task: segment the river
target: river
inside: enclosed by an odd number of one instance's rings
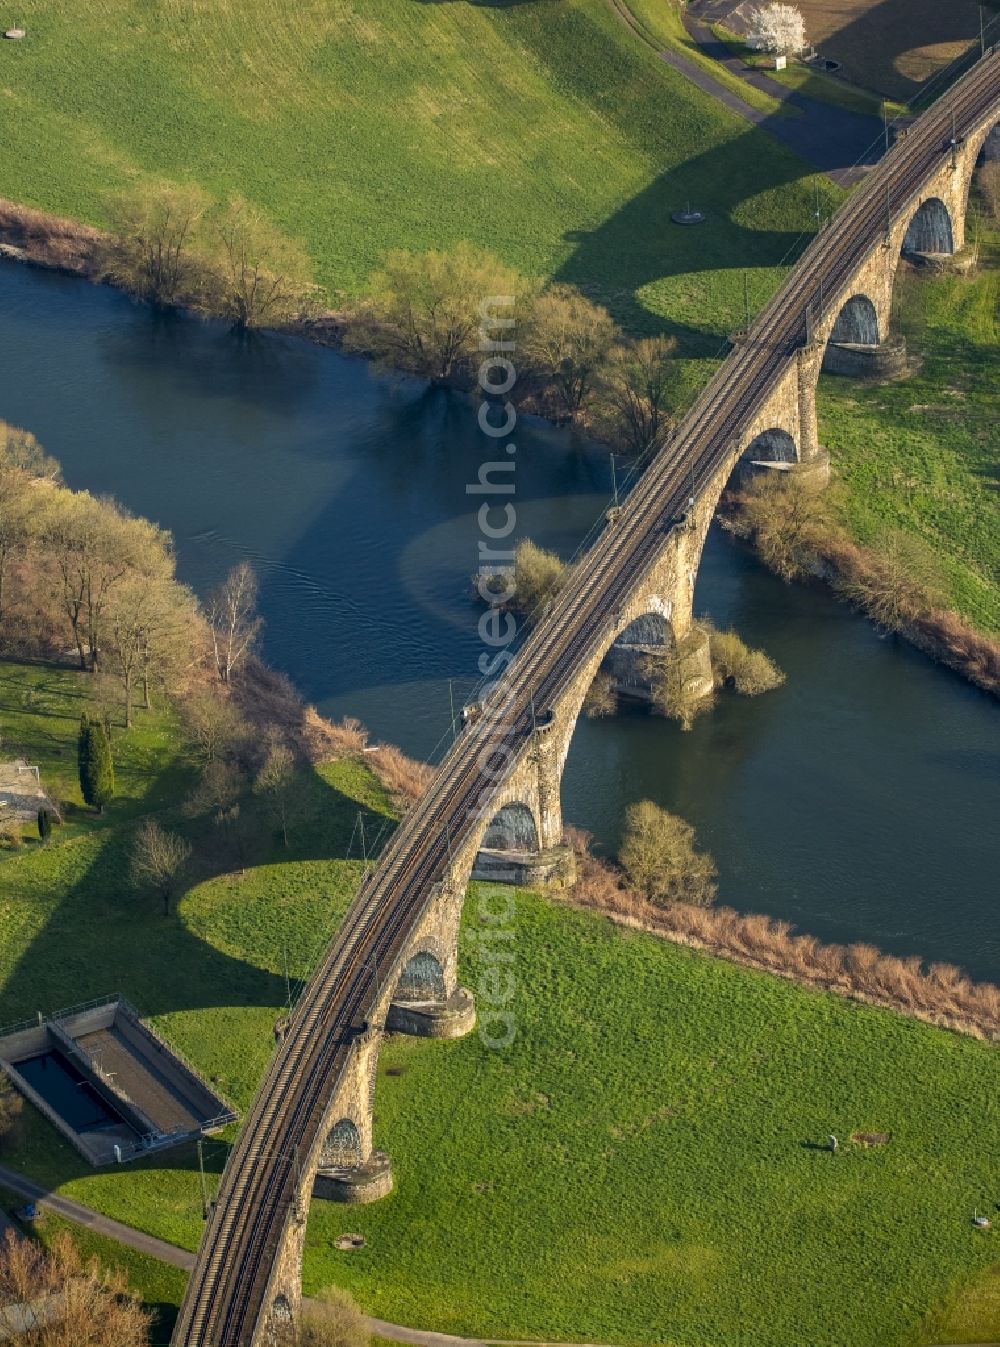
[[[479,643],[469,577],[475,568],[478,527],[465,489],[484,453],[472,402],[305,343],[277,338],[239,339],[221,326],[178,315],[154,315],[108,289],[3,261],[0,265],[0,417],[29,429],[61,463],[70,486],[108,494],[173,531],[181,577],[202,593],[240,559],[249,558],[260,575],[265,655],[329,716],[356,715],[379,737],[423,757],[439,752],[450,730],[449,678],[458,701],[473,683]],[[1000,719],[994,702],[817,591],[783,585],[718,529],[712,529],[698,583],[695,608],[767,650],[788,676],[782,689],[752,701],[726,696],[688,732],[639,712],[578,725],[564,779],[564,816],[612,849],[628,802],[650,797],[689,819],[720,868],[720,901],[786,918],[826,940],[867,940],[888,951],[958,962],[976,976],[1000,979],[997,860],[1000,825]],[[606,504],[611,488],[608,456],[546,426],[518,426],[517,532],[569,556]]]

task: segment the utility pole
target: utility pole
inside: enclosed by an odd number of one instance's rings
[[[361,850],[362,850],[363,868],[364,873],[367,874],[368,866],[368,861],[365,832],[364,827],[364,818],[363,811],[359,809],[358,820]]]
[[[612,450],[610,454],[610,460],[612,477],[613,491],[613,503],[616,508],[618,505],[618,494],[616,474],[615,463],[615,454]]]
[[[985,16],[984,5],[979,4],[980,34],[981,59],[985,58],[986,51],[985,36]]]
[[[202,1203],[202,1216],[203,1220],[207,1220],[209,1213],[209,1204],[204,1166],[203,1149],[203,1140],[200,1136],[197,1141],[197,1151],[199,1168],[200,1184]]]
[[[451,725],[453,740],[457,738],[457,734],[455,708],[453,686],[453,679],[448,679],[450,707]]]
[[[743,277],[744,303],[745,319],[745,333],[749,334],[751,325],[750,314],[749,289],[749,280],[748,273],[744,268]]]
[[[884,130],[884,143],[885,153],[887,154],[889,150],[889,125],[886,99],[882,99],[882,111]]]
[[[286,991],[286,1006],[290,1011],[291,1005],[290,980],[288,958],[287,941],[283,939],[282,945],[283,951],[283,960],[284,976]]]

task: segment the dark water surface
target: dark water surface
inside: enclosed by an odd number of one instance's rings
[[[473,404],[303,343],[270,339],[240,341],[223,328],[180,317],[156,317],[110,291],[3,262],[0,266],[0,417],[31,429],[63,466],[69,485],[112,494],[175,533],[181,576],[201,592],[245,556],[261,574],[266,655],[329,715],[356,714],[377,736],[429,756],[449,732],[449,677],[458,701],[475,679],[480,645],[468,579],[477,565],[475,502],[464,491],[485,454]],[[1000,978],[997,857],[1000,850],[1000,718],[996,704],[815,591],[782,585],[722,534],[712,531],[698,585],[695,606],[769,651],[789,676],[783,689],[754,701],[726,698],[689,733],[639,713],[578,726],[564,780],[564,815],[612,847],[628,802],[652,797],[690,820],[719,865],[723,901],[789,918],[825,939],[866,939],[888,950],[959,962],[977,975]],[[608,500],[611,473],[603,451],[575,447],[560,433],[521,422],[517,436],[517,532],[570,555]]]

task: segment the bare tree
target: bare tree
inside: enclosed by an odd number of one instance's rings
[[[0,1320],[5,1307],[31,1305],[39,1307],[33,1322],[14,1339],[25,1347],[147,1347],[150,1317],[130,1292],[122,1270],[102,1271],[96,1258],[84,1263],[67,1232],[56,1234],[48,1250],[35,1241],[19,1239],[10,1231],[0,1245]]]
[[[171,666],[179,668],[189,660],[193,647],[195,619],[195,602],[192,594],[169,577],[150,578],[132,570],[110,593],[105,614],[105,642],[111,665],[122,686],[126,728],[132,725],[133,692],[137,681],[142,684],[144,709],[150,709],[150,683]]]
[[[100,260],[106,273],[113,282],[139,298],[158,305],[172,305],[192,297],[198,267],[190,252],[208,202],[206,194],[198,187],[162,183],[138,188],[117,198],[112,207],[112,234]]]
[[[298,782],[294,756],[288,747],[279,742],[272,742],[268,750],[267,756],[255,779],[254,790],[263,800],[271,815],[281,830],[284,847],[288,847],[288,826]]]
[[[99,668],[105,611],[113,590],[133,568],[149,576],[173,574],[168,535],[148,521],[124,515],[113,503],[96,499],[86,492],[60,492],[47,503],[42,528],[42,541],[55,566],[61,605],[71,628],[81,667],[96,672]]]
[[[1000,160],[995,160],[986,161],[979,171],[979,185],[988,207],[994,223],[1000,225]]]
[[[154,820],[147,819],[137,828],[130,863],[130,878],[137,887],[149,887],[163,899],[164,915],[169,915],[172,900],[182,881],[182,875],[193,851],[186,839],[165,830]]]
[[[664,906],[678,901],[707,907],[716,895],[716,867],[711,857],[696,850],[694,829],[688,823],[647,800],[631,805],[627,812],[619,858],[630,880],[654,904]]]
[[[34,531],[35,513],[33,509],[33,493],[29,478],[22,470],[0,467],[0,622],[5,617],[6,584],[11,568],[26,552]]]
[[[616,347],[611,351],[601,378],[599,392],[612,437],[628,452],[636,455],[660,447],[674,423],[670,414],[675,393],[676,367],[674,360],[676,342],[671,338],[655,337]]]
[[[857,557],[850,571],[837,578],[836,587],[860,607],[880,626],[890,632],[897,632],[943,604],[947,583],[937,555],[920,539],[901,531],[882,535],[877,548]]]
[[[304,316],[317,306],[317,290],[311,279],[311,263],[303,247],[285,236],[258,210],[241,197],[235,195],[213,222],[215,245],[215,282],[208,292],[209,307],[222,312],[239,329],[252,329],[284,323]]]
[[[806,46],[806,34],[803,16],[795,6],[783,3],[770,3],[751,11],[749,18],[750,35],[757,39],[765,50],[781,55],[791,55],[803,51]]]
[[[249,563],[241,562],[229,574],[224,583],[210,594],[205,606],[210,629],[215,662],[220,680],[228,685],[237,668],[254,646],[262,626],[262,620],[256,613],[258,586],[255,573]]]
[[[195,762],[205,766],[218,760],[230,760],[240,755],[249,737],[249,728],[237,709],[216,683],[209,687],[196,689],[184,698],[179,707],[186,736],[189,755]]]

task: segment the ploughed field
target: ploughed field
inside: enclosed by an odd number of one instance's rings
[[[553,1340],[785,1347],[790,1341],[882,1347],[914,1341],[926,1314],[945,1301],[987,1309],[971,1322],[989,1327],[990,1283],[974,1284],[996,1259],[992,1239],[971,1227],[972,1208],[989,1212],[998,1196],[993,1158],[1000,1133],[996,1048],[741,969],[525,894],[511,904],[493,895],[487,908],[510,933],[514,1042],[507,1050],[489,1050],[477,1034],[451,1044],[391,1038],[381,1057],[376,1099],[376,1142],[394,1158],[397,1192],[369,1209],[312,1204],[305,1270],[307,1289],[342,1282],[379,1316],[444,1331]],[[0,858],[5,936],[0,952],[0,1019],[119,988],[241,1109],[249,1103],[272,1048],[272,1024],[328,940],[359,876],[356,816],[363,809],[369,840],[392,823],[385,794],[360,763],[340,761],[304,776],[287,852],[279,845],[191,888],[169,918],[156,897],[134,891],[126,862],[141,799],[135,789],[93,830],[77,811],[75,835]],[[3,1161],[121,1220],[193,1249],[201,1230],[197,1161],[193,1147],[115,1170],[92,1171],[39,1119],[32,1117],[6,1149]],[[25,747],[72,745],[74,674],[50,681],[45,709],[24,712],[17,723]],[[486,1005],[493,968],[476,886],[467,905],[461,976]],[[146,760],[145,798],[162,809],[155,778],[180,769],[163,745]],[[37,672],[5,665],[6,704],[21,703]],[[227,1149],[223,1137],[206,1146],[209,1183],[217,1183]],[[866,1149],[848,1140],[853,1131],[890,1134],[888,1144]],[[149,1299],[170,1300],[176,1278],[150,1277]],[[340,1253],[333,1243],[349,1230],[366,1236],[366,1248]],[[131,1275],[144,1290],[149,1267],[132,1258]],[[831,1131],[841,1140],[837,1156],[823,1148]],[[191,829],[168,811],[161,820]]]
[[[240,191],[306,245],[331,300],[360,291],[388,248],[446,247],[464,237],[493,250],[531,275],[559,275],[604,299],[623,323],[641,330],[664,318],[694,353],[712,354],[743,314],[743,267],[750,269],[751,299],[760,304],[778,281],[777,265],[800,230],[813,228],[817,186],[829,207],[838,193],[764,133],[752,129],[667,66],[617,18],[607,0],[553,0],[491,5],[396,0],[311,0],[291,7],[272,0],[219,0],[197,6],[178,0],[140,7],[127,0],[35,0],[24,42],[2,44],[0,63],[6,133],[0,142],[0,196],[99,224],[107,222],[109,194],[144,180],[198,181],[218,200]],[[709,222],[695,231],[675,227],[668,215],[689,200],[707,212]]]

